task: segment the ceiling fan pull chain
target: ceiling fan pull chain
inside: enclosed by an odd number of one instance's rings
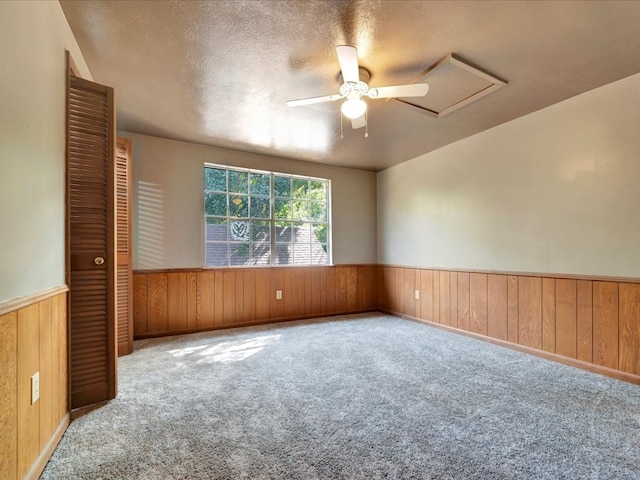
[[[364,137],[367,138],[368,138],[368,113],[369,112],[365,111],[365,133]]]

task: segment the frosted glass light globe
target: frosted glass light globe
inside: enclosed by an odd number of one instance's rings
[[[367,108],[366,104],[361,98],[357,98],[347,100],[342,104],[341,109],[342,113],[349,119],[354,119],[358,118],[364,114]]]

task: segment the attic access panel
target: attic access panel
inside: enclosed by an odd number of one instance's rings
[[[451,52],[414,79],[412,83],[420,81],[429,83],[429,93],[425,97],[406,99],[396,98],[395,100],[419,109],[423,112],[438,118],[445,116],[456,110],[477,100],[482,97],[503,87],[507,82],[483,70],[458,56]]]

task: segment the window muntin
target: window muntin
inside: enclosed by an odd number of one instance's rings
[[[206,164],[204,169],[205,185],[204,196],[205,218],[205,266],[210,267],[264,265],[322,265],[330,263],[330,227],[329,216],[330,180]]]

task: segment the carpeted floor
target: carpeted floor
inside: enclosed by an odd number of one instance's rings
[[[83,414],[70,425],[41,479],[618,479],[640,478],[640,387],[554,363],[391,316],[369,314],[197,334],[136,342],[134,354],[120,359],[119,398]]]

